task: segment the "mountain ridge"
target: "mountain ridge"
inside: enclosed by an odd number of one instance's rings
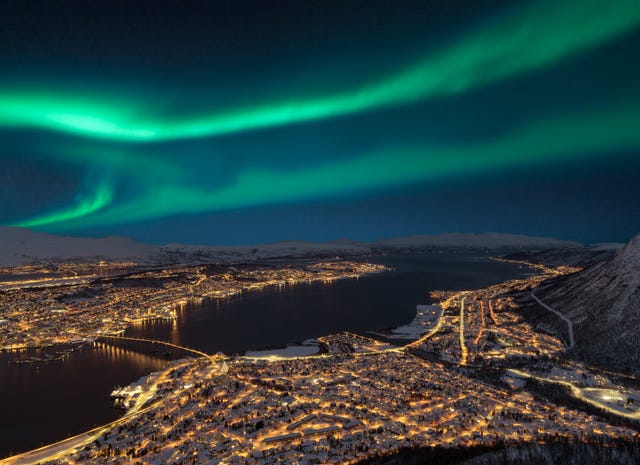
[[[573,322],[575,335],[576,345],[572,352],[579,357],[593,364],[611,367],[640,374],[640,235],[637,235],[612,256],[579,272],[560,279],[547,287],[543,287],[536,291],[536,295],[544,302],[559,311]],[[559,329],[563,325],[560,321],[552,324]]]
[[[312,255],[330,256],[335,255],[361,255],[370,253],[375,250],[386,249],[462,248],[498,249],[502,248],[523,249],[538,249],[572,247],[583,247],[579,243],[551,238],[497,233],[472,234],[456,233],[402,237],[370,242],[362,242],[343,238],[329,242],[285,241],[268,244],[227,246],[215,246],[182,244],[150,245],[119,236],[112,236],[100,238],[82,238],[56,235],[14,227],[0,227],[0,266],[14,266],[47,261],[77,261],[101,259],[108,260],[135,260],[150,261],[159,260],[164,263],[174,261],[239,261],[281,257],[302,257]]]

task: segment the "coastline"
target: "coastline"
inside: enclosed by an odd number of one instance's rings
[[[196,287],[202,285],[213,276],[214,280],[217,274],[207,275],[198,270],[197,281],[188,285],[188,290],[175,295],[168,293],[161,304],[150,307],[143,313],[138,310],[125,310],[124,316],[119,316],[115,320],[116,310],[105,307],[112,312],[93,317],[98,324],[91,322],[95,329],[79,332],[74,330],[72,337],[62,335],[68,332],[63,322],[61,327],[55,320],[64,321],[70,310],[63,308],[50,312],[50,318],[47,322],[48,327],[57,327],[54,335],[48,328],[42,336],[32,336],[29,341],[19,344],[4,344],[0,346],[0,352],[21,352],[27,350],[66,344],[76,339],[92,341],[103,335],[123,335],[130,328],[148,321],[169,320],[177,320],[177,309],[193,302],[201,302],[206,299],[219,300],[239,295],[245,292],[263,290],[268,288],[315,282],[331,282],[344,279],[357,279],[364,276],[389,271],[390,268],[380,265],[343,261],[313,261],[300,268],[276,267],[272,269],[277,273],[279,272],[283,275],[277,279],[270,278],[251,282],[233,281],[227,287],[223,284],[221,289],[197,291]],[[14,320],[4,319],[9,329],[5,334],[10,334],[12,326],[17,324]],[[120,278],[111,276],[111,280]],[[230,269],[238,269],[231,265]],[[181,268],[176,272],[184,272]],[[31,331],[37,333],[37,328]],[[144,302],[138,306],[145,306]],[[14,318],[18,315],[14,311]],[[194,269],[190,266],[187,270]],[[287,276],[289,272],[292,277]]]
[[[249,354],[250,356],[248,357],[237,357],[237,358],[246,360],[253,359],[257,360],[259,358],[264,358],[262,357],[250,357],[254,354]],[[309,357],[307,356],[312,354],[295,354],[297,359],[299,359],[301,355],[303,359]],[[410,324],[415,323],[416,318],[417,316],[418,310],[416,307],[416,315]],[[266,287],[262,287],[258,289],[254,288],[248,289],[251,290],[258,290],[263,289]],[[340,356],[340,354],[334,354],[336,353],[332,354],[327,354],[325,355],[336,356]],[[346,277],[336,278],[337,279],[345,279],[351,277],[349,276],[344,276]],[[283,358],[279,356],[275,359],[278,360],[283,360]],[[318,357],[321,361],[324,357]],[[320,355],[324,355],[322,354],[317,354]],[[286,285],[288,284],[283,284]],[[403,325],[406,326],[408,325]]]

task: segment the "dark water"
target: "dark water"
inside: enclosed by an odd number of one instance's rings
[[[112,408],[110,394],[114,386],[126,385],[151,372],[159,370],[166,363],[166,359],[151,356],[118,348],[106,347],[100,349],[76,351],[64,360],[44,363],[28,364],[9,364],[10,354],[0,353],[0,401],[2,405],[0,427],[0,458],[18,452],[28,450],[53,442],[109,422],[121,416],[123,411]]]
[[[238,353],[251,349],[278,346],[341,331],[368,331],[398,326],[409,322],[415,317],[416,304],[428,302],[427,291],[437,289],[466,289],[484,287],[529,271],[519,267],[489,260],[483,255],[432,254],[406,255],[377,257],[373,261],[396,267],[395,271],[366,277],[358,280],[340,280],[327,284],[321,282],[270,288],[256,292],[249,292],[223,300],[206,300],[201,303],[192,303],[179,310],[177,322],[152,322],[127,330],[129,336],[164,340],[210,352]]]
[[[529,273],[528,269],[489,260],[482,254],[433,254],[424,254],[377,257],[371,261],[397,267],[394,271],[355,280],[341,280],[328,284],[319,283],[270,288],[259,292],[248,292],[230,299],[205,301],[200,304],[191,304],[181,309],[177,322],[157,322],[129,329],[128,335],[169,341],[211,352],[233,353],[270,346],[282,346],[288,343],[346,330],[365,331],[398,326],[409,322],[415,315],[415,305],[427,302],[427,291],[438,289],[464,289],[479,288]],[[61,439],[115,419],[121,412],[112,408],[109,394],[115,385],[126,385],[163,366],[165,359],[121,349],[101,348],[95,350],[78,352],[63,361],[43,364],[7,365],[8,354],[0,354],[0,401],[3,405],[0,426],[0,457]]]

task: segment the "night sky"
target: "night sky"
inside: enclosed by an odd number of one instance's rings
[[[245,244],[293,239],[328,240],[344,237],[367,240],[415,234],[492,231],[552,236],[586,242],[623,241],[640,232],[640,0],[421,1],[239,0],[201,2],[8,0],[0,8],[0,224],[76,236],[122,235],[153,243]]]

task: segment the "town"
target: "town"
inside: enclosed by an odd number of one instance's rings
[[[131,390],[133,401],[130,405],[151,405],[135,412],[126,422],[104,432],[92,441],[49,459],[58,464],[91,463],[205,463],[212,460],[229,464],[273,463],[351,463],[373,455],[393,453],[401,448],[420,445],[463,447],[478,444],[491,445],[570,438],[589,440],[619,438],[638,439],[637,432],[629,428],[613,426],[581,411],[540,401],[527,392],[494,385],[473,375],[469,369],[428,362],[403,351],[384,351],[376,353],[337,354],[267,362],[242,359],[213,362],[202,359],[177,362],[162,372],[151,375],[136,389]]]
[[[391,454],[410,447],[460,448],[482,446],[498,448],[518,444],[554,442],[562,439],[595,442],[640,440],[638,431],[640,392],[620,383],[623,375],[607,373],[561,357],[569,342],[538,328],[518,313],[518,296],[553,276],[569,272],[565,268],[538,268],[539,274],[473,291],[433,292],[431,305],[418,307],[416,319],[403,330],[418,335],[402,347],[392,344],[399,335],[342,333],[319,338],[317,355],[260,357],[196,354],[195,358],[181,359],[127,387],[115,390],[113,396],[128,413],[112,423],[45,448],[7,459],[5,463],[48,463],[62,465],[93,463],[217,463],[226,464],[303,463],[355,463],[373,456]],[[317,264],[312,270],[353,273],[371,269],[332,264]],[[310,270],[297,270],[291,275],[302,278]],[[190,281],[200,286],[207,278]],[[274,279],[273,270],[265,274]]]
[[[226,298],[243,292],[256,291],[269,286],[283,286],[316,281],[330,282],[337,279],[354,278],[387,270],[384,266],[369,263],[337,260],[328,260],[281,265],[237,265],[233,266],[207,265],[148,270],[140,270],[132,263],[104,263],[92,265],[80,264],[67,264],[55,272],[45,273],[33,267],[9,270],[0,274],[0,350],[18,350],[34,347],[45,347],[57,344],[90,342],[98,336],[123,334],[127,327],[150,320],[176,318],[176,308],[190,300]]]

